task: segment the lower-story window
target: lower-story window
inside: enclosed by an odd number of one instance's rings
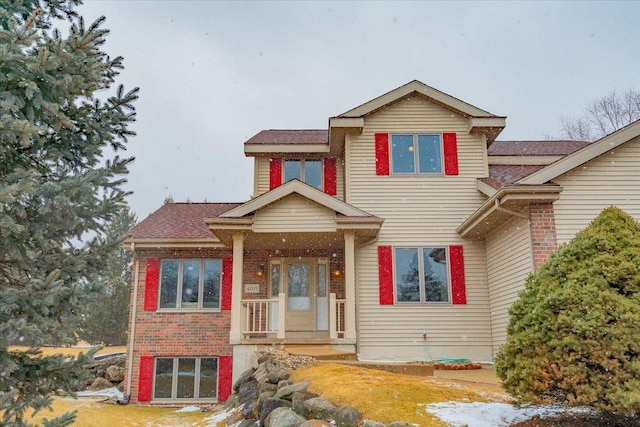
[[[218,372],[218,358],[194,357],[180,357],[170,358],[160,357],[155,359],[155,369],[153,398],[170,400],[181,399],[215,399],[217,394]]]
[[[449,302],[449,285],[447,263],[447,250],[443,247],[396,247],[394,256],[396,296],[396,302]]]

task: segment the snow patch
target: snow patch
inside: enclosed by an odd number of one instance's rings
[[[231,415],[234,410],[234,408],[229,408],[231,409],[223,410],[221,411],[213,414],[205,419],[209,424],[210,427],[216,427],[218,423],[224,421]]]
[[[179,413],[190,412],[196,412],[201,410],[201,408],[197,406],[185,406],[175,411]]]
[[[444,402],[426,405],[424,406],[427,412],[434,415],[455,427],[496,427],[509,426],[515,423],[525,421],[536,416],[543,418],[569,412],[572,413],[583,413],[591,411],[585,408],[568,408],[557,406],[539,406],[527,405],[517,406],[509,404],[493,402],[489,403],[475,402],[471,403],[455,402]]]
[[[105,389],[96,391],[83,391],[77,392],[77,397],[92,397],[99,396],[111,398],[114,398],[118,400],[123,400],[124,396],[122,392],[118,391],[115,387]]]

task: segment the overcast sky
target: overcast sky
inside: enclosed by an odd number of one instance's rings
[[[262,129],[327,129],[328,119],[412,80],[418,80],[494,114],[508,116],[507,125],[499,140],[530,140],[559,135],[559,118],[579,114],[590,101],[611,91],[640,87],[640,2],[389,2],[271,2],[105,1],[85,0],[79,11],[89,22],[104,14],[107,18],[105,27],[111,30],[105,49],[112,55],[124,56],[125,69],[118,80],[128,88],[141,87],[137,121],[128,153],[137,159],[130,169],[128,189],[134,192],[128,202],[141,220],[160,206],[168,195],[177,201],[242,202],[252,196],[253,162],[243,154],[243,143]]]

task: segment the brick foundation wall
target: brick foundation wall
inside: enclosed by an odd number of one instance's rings
[[[229,343],[230,321],[230,311],[226,310],[203,312],[190,311],[180,312],[170,312],[144,311],[146,264],[147,258],[177,259],[223,258],[232,256],[232,251],[228,249],[182,250],[137,250],[134,261],[139,263],[137,302],[133,300],[133,286],[131,293],[131,308],[135,302],[137,309],[133,354],[127,354],[127,372],[132,363],[131,402],[138,403],[138,387],[140,356],[147,355],[158,357],[189,356],[193,357],[216,356],[233,356],[232,347]],[[258,298],[267,298],[269,290],[269,259],[298,257],[307,258],[329,258],[329,289],[340,299],[345,298],[344,283],[344,257],[342,249],[319,249],[301,250],[295,249],[279,250],[275,249],[263,250],[246,249],[243,255],[243,283],[259,284],[259,294],[245,294],[243,288],[243,299]],[[340,274],[335,276],[331,260],[337,260],[340,267]],[[133,311],[130,311],[129,333],[131,325]],[[261,265],[264,271],[260,276]]]
[[[230,318],[230,311],[224,310],[213,312],[199,312],[191,311],[166,313],[168,312],[145,311],[143,307],[145,287],[146,263],[147,258],[176,259],[222,258],[231,256],[231,252],[227,250],[158,250],[154,251],[137,251],[134,262],[139,262],[137,310],[133,354],[127,354],[127,373],[130,363],[132,364],[131,403],[138,403],[138,387],[140,356],[149,355],[156,357],[167,356],[190,356],[194,357],[213,356],[233,356],[232,348],[229,342]]]
[[[551,202],[545,203],[529,203],[529,219],[531,238],[534,269],[536,269],[545,263],[549,255],[554,252],[557,248],[554,208]]]

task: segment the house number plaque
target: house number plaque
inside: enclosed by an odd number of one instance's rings
[[[245,284],[244,287],[244,292],[248,294],[255,294],[259,293],[259,288],[260,288],[259,284]]]

